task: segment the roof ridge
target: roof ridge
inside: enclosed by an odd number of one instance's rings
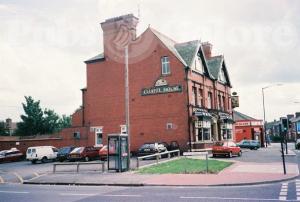
[[[173,44],[179,43],[177,42],[173,39],[169,37],[155,29],[151,27],[149,27],[150,30],[155,32],[164,37],[173,42],[175,43]]]

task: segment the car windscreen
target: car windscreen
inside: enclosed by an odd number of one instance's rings
[[[224,142],[216,142],[214,146],[223,146],[224,144]]]
[[[84,149],[84,147],[78,147],[74,149],[73,149],[71,153],[81,153]]]
[[[153,143],[149,143],[142,145],[141,149],[150,148],[154,148],[155,146],[155,144]]]
[[[62,147],[64,148],[60,148],[58,152],[58,153],[63,154],[69,153],[71,148],[69,147]]]
[[[0,156],[5,156],[6,152],[7,151],[0,151]]]

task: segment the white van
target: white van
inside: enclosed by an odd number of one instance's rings
[[[29,147],[27,150],[26,155],[26,159],[31,161],[33,164],[37,162],[36,161],[40,160],[43,164],[44,163],[49,160],[55,160],[57,156],[58,149],[52,146],[38,146],[36,147]]]

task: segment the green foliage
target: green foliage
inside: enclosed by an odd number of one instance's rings
[[[0,136],[8,136],[9,134],[9,133],[5,126],[5,122],[3,121],[1,121],[0,124]]]
[[[40,101],[34,101],[32,97],[30,96],[25,96],[26,103],[22,103],[22,104],[25,114],[21,116],[22,121],[17,124],[17,127],[16,134],[21,136],[25,136],[43,134],[51,134],[59,131],[63,129],[63,128],[70,127],[71,123],[71,117],[69,116],[64,115],[61,117],[52,110],[50,109],[46,109],[42,110],[40,106]]]
[[[273,143],[274,142],[280,142],[282,137],[278,135],[279,136],[275,135],[271,135],[270,137]]]
[[[189,158],[179,158],[181,159],[171,161],[148,167],[139,170],[139,173],[148,174],[161,174],[172,173],[176,174],[183,173],[202,173],[206,172],[206,160],[202,160]],[[224,169],[232,164],[231,162],[220,161],[216,160],[208,160],[208,169],[209,173],[217,173]]]

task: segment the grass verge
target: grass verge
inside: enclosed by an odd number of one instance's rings
[[[175,160],[144,168],[140,169],[137,173],[146,174],[168,174],[166,173],[173,174],[191,174],[202,173],[206,173],[206,160],[187,158],[182,158]],[[208,172],[211,173],[217,173],[224,169],[232,164],[232,162],[228,162],[215,160],[208,160]]]

